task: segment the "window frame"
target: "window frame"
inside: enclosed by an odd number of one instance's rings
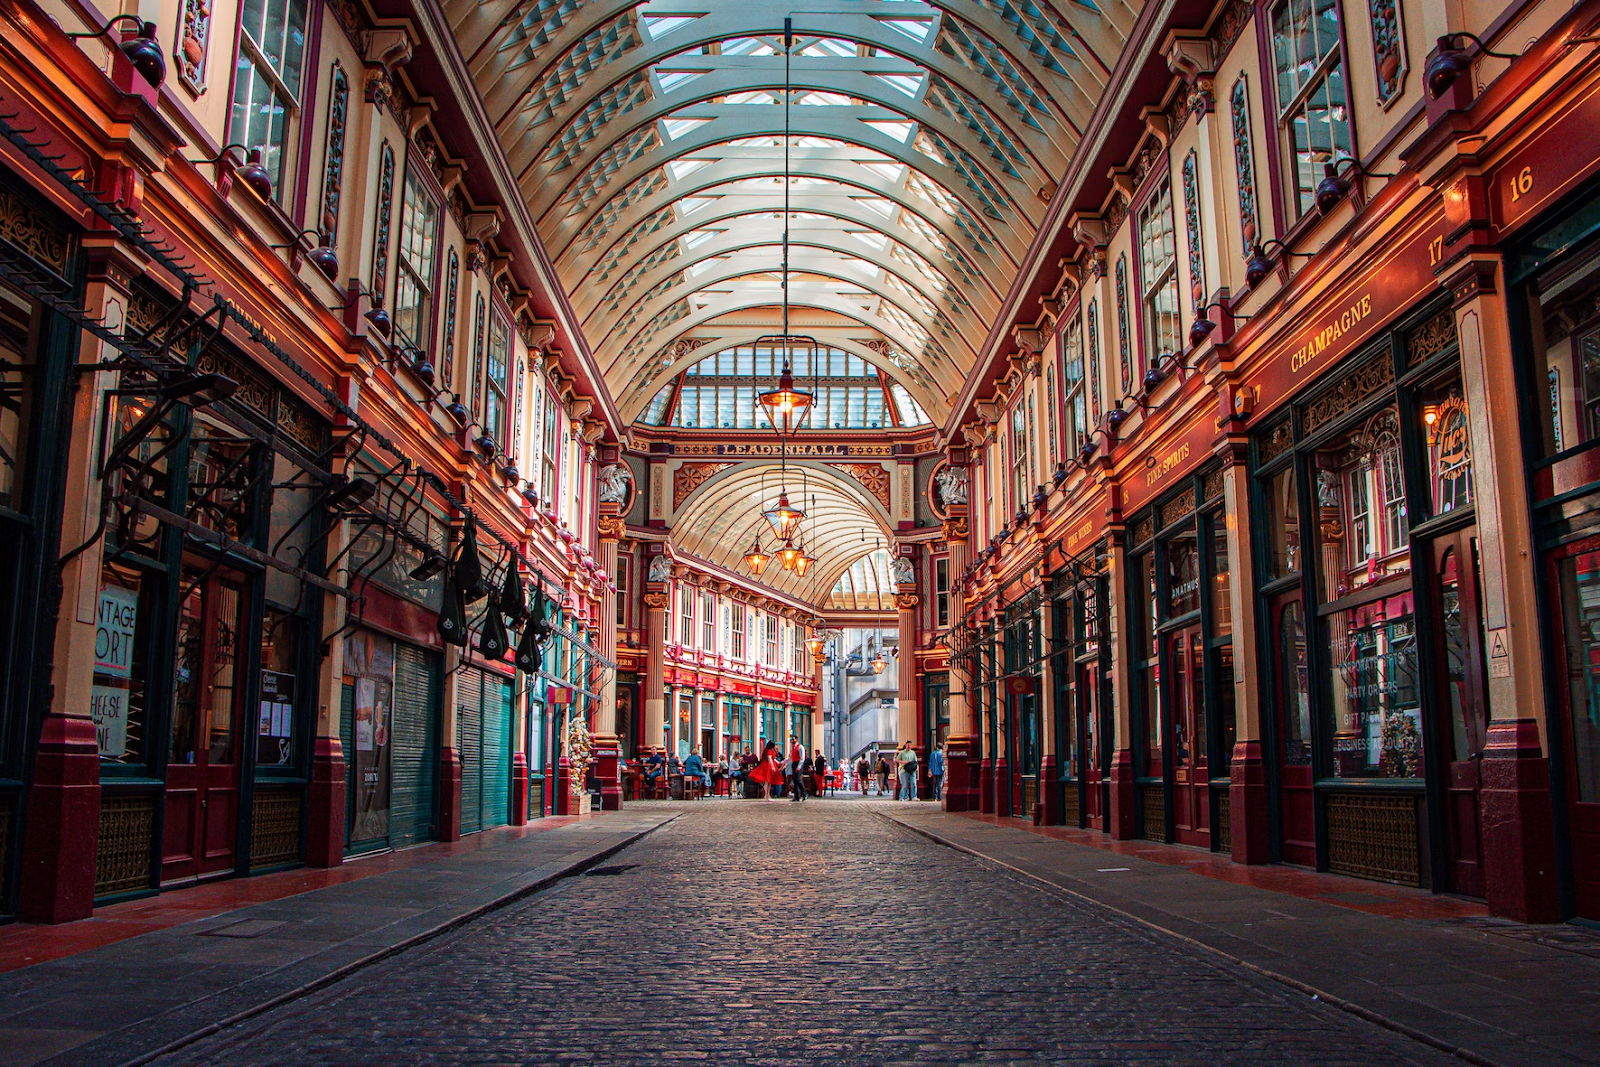
[[[490,299],[488,309],[482,375],[478,385],[485,400],[481,406],[481,417],[485,430],[504,451],[509,442],[514,402],[513,389],[515,352],[514,325],[510,312],[502,307],[498,299]],[[496,386],[493,369],[496,344],[504,339],[504,381]],[[490,405],[498,405],[500,409],[496,419]]]
[[[238,10],[235,25],[234,67],[231,72],[227,101],[226,142],[246,144],[246,148],[268,148],[267,143],[248,145],[249,134],[236,128],[234,112],[240,106],[236,95],[240,85],[240,59],[247,60],[252,71],[260,75],[274,97],[284,103],[282,141],[278,146],[277,173],[273,174],[273,199],[281,207],[286,203],[298,169],[291,165],[301,154],[300,136],[304,110],[303,100],[315,90],[315,66],[309,59],[315,51],[312,39],[313,7],[307,0],[283,0],[286,14],[298,5],[301,13],[300,30],[302,37],[299,54],[298,93],[291,88],[283,76],[272,64],[263,45],[257,42],[246,26],[242,8]],[[273,0],[263,0],[263,13],[272,4]],[[262,164],[272,171],[270,160],[264,159]]]
[[[1288,100],[1281,99],[1280,74],[1275,47],[1275,23],[1277,12],[1299,1],[1314,5],[1317,0],[1276,0],[1266,6],[1259,24],[1262,42],[1263,80],[1269,82],[1276,113],[1271,128],[1274,143],[1270,147],[1276,160],[1274,190],[1280,218],[1286,219],[1290,229],[1309,217],[1320,217],[1314,210],[1314,193],[1321,174],[1312,174],[1308,187],[1302,193],[1291,130],[1296,114],[1302,114],[1308,101],[1318,88],[1327,84],[1334,68],[1339,68],[1345,114],[1344,126],[1348,135],[1348,157],[1334,157],[1359,159],[1359,142],[1349,75],[1351,68],[1346,39],[1346,20],[1342,4],[1335,0],[1330,3],[1338,22],[1336,40]]]
[[[1136,232],[1134,248],[1138,277],[1138,296],[1140,308],[1140,330],[1134,362],[1134,389],[1142,389],[1142,379],[1155,357],[1163,353],[1176,357],[1181,354],[1185,346],[1182,323],[1182,299],[1179,269],[1180,260],[1169,161],[1164,159],[1162,168],[1149,185],[1135,212]],[[1162,233],[1150,231],[1150,224],[1158,224],[1164,230],[1166,259],[1155,278],[1150,277],[1157,264],[1148,254],[1154,238],[1159,239]],[[1173,328],[1170,336],[1165,336],[1160,326],[1159,296],[1164,291],[1169,292]]]
[[[701,628],[703,647],[708,652],[716,652],[715,633],[715,598],[713,593],[709,591],[702,591],[700,595]]]
[[[408,151],[406,173],[401,185],[401,210],[396,244],[394,294],[391,316],[396,332],[414,347],[429,355],[433,355],[440,308],[439,277],[445,244],[443,223],[445,214],[443,193],[435,185],[430,171],[417,153]],[[428,276],[426,285],[409,260],[407,253],[407,233],[413,217],[411,194],[413,178],[420,195],[432,209],[431,249],[426,251]],[[420,293],[418,321],[414,336],[401,327],[401,287],[409,278]]]

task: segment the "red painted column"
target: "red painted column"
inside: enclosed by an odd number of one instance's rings
[[[1241,740],[1236,743],[1232,756],[1229,787],[1230,811],[1231,857],[1236,862],[1250,865],[1270,862],[1270,838],[1267,811],[1268,800],[1262,744],[1259,740]]]
[[[324,868],[341,865],[345,840],[346,812],[346,768],[340,740],[337,736],[319,736],[315,741],[310,779],[309,794],[306,862],[309,866]]]
[[[1271,848],[1266,777],[1268,755],[1262,742],[1264,718],[1273,709],[1261,681],[1265,673],[1258,655],[1256,598],[1253,583],[1245,577],[1256,573],[1249,531],[1253,528],[1249,473],[1249,437],[1235,417],[1231,402],[1223,402],[1225,436],[1215,451],[1224,464],[1224,486],[1226,503],[1229,573],[1229,604],[1233,630],[1235,743],[1230,759],[1229,812],[1231,858],[1237,863],[1256,864],[1271,862]]]
[[[509,816],[509,824],[513,826],[524,826],[528,821],[529,804],[528,799],[529,776],[525,752],[513,753],[512,768],[512,795]]]
[[[1140,823],[1136,811],[1135,769],[1131,751],[1126,748],[1119,748],[1114,754],[1110,777],[1110,807],[1108,828],[1111,837],[1120,840],[1128,840],[1136,837]]]
[[[88,917],[93,911],[97,837],[100,806],[99,759],[94,723],[89,719],[51,714],[44,721],[34,767],[34,780],[29,790],[18,908],[19,918],[34,922],[60,923]]]
[[[1481,766],[1480,815],[1484,848],[1486,895],[1493,913],[1524,922],[1553,922],[1561,917],[1554,870],[1555,847],[1552,802],[1549,787],[1550,762],[1542,753],[1537,723],[1533,719],[1495,720],[1490,726]]]
[[[950,730],[946,750],[946,771],[943,789],[943,806],[946,811],[961,812],[976,810],[979,805],[978,775],[979,763],[978,741],[973,709],[976,696],[975,663],[971,655],[957,652],[950,657]],[[953,581],[949,595],[951,620],[959,625],[964,616],[964,586],[959,579],[964,573],[968,557],[968,522],[965,505],[950,505],[950,518],[944,520],[942,531],[949,553],[948,569]],[[952,452],[951,462],[965,462],[964,452]]]
[[[452,842],[461,838],[462,789],[463,768],[459,751],[456,745],[459,727],[457,705],[458,666],[460,653],[457,646],[447,644],[444,651],[443,672],[443,683],[441,687],[441,711],[443,743],[440,750],[437,836],[440,841]]]
[[[1061,800],[1059,766],[1055,754],[1042,757],[1039,778],[1040,801],[1038,810],[1031,814],[1037,823],[1049,825],[1063,825],[1065,820]]]

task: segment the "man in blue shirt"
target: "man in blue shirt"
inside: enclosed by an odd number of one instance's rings
[[[929,773],[931,788],[931,799],[937,802],[942,799],[942,780],[945,770],[945,758],[942,745],[933,749],[929,761]]]

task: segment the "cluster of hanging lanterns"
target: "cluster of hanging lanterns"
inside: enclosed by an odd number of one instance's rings
[[[782,353],[782,363],[776,387],[757,392],[756,400],[769,425],[780,439],[782,461],[786,469],[786,446],[789,438],[803,427],[811,411],[813,393],[796,387],[793,373],[792,344],[796,339],[789,335],[789,232],[790,164],[789,109],[792,95],[789,65],[793,39],[791,20],[785,19],[784,40],[785,44],[784,226],[781,274],[783,333],[773,340]],[[760,576],[774,557],[785,570],[803,578],[817,560],[805,550],[803,542],[796,543],[805,513],[792,503],[783,487],[775,504],[762,512],[781,545],[773,554],[762,550],[759,532],[742,561],[755,576]],[[812,365],[815,370],[815,341],[806,339],[812,346]]]

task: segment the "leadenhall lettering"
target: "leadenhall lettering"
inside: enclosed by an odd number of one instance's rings
[[[1304,345],[1294,352],[1291,361],[1291,372],[1297,372],[1321,354],[1372,312],[1372,299],[1369,293],[1348,308],[1333,322],[1316,334]]]

